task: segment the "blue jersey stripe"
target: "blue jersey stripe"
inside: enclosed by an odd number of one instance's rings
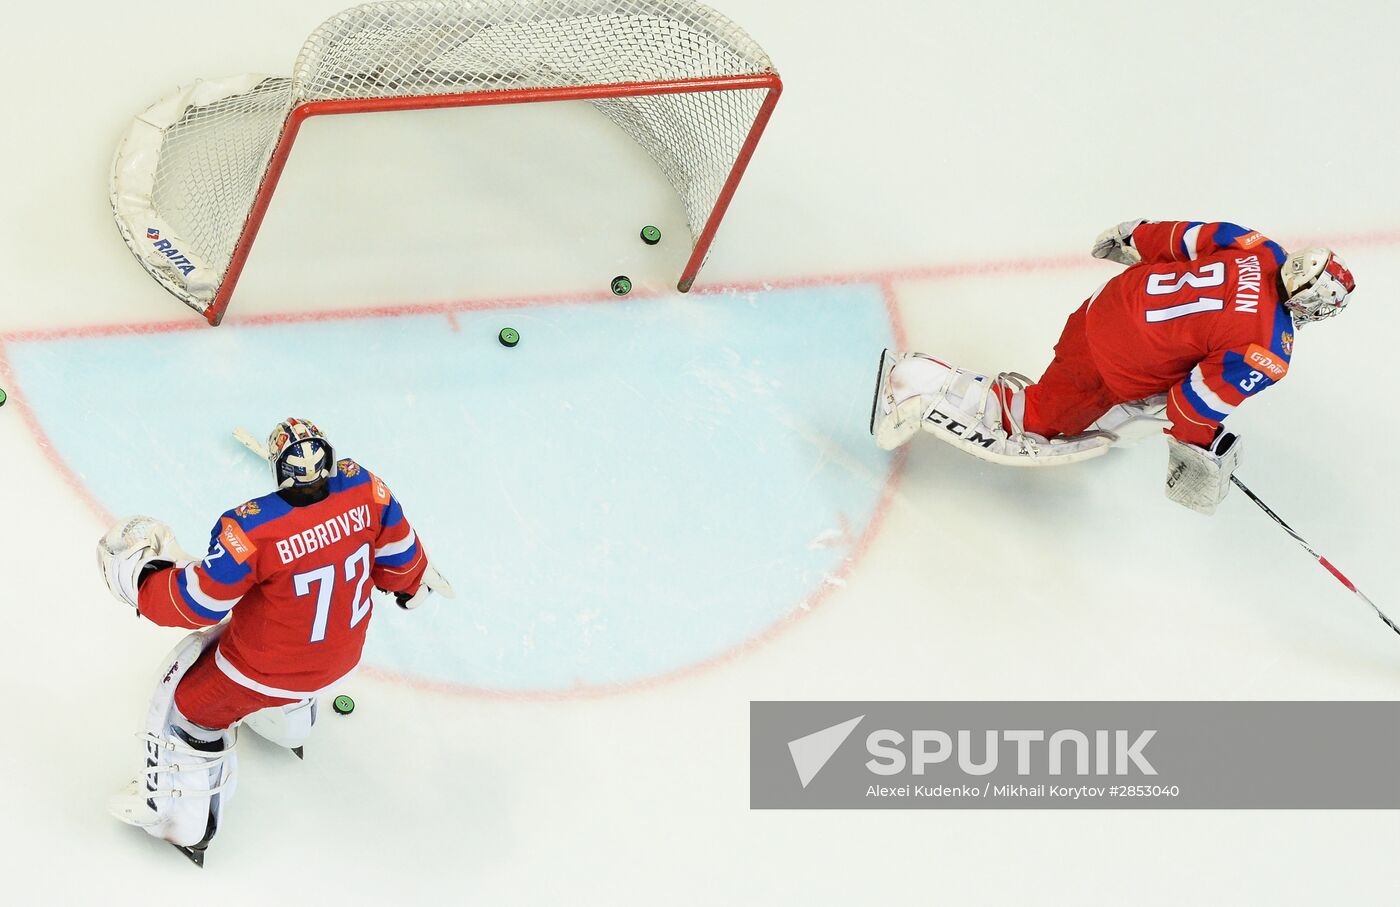
[[[402,509],[396,497],[391,494],[390,501],[385,510],[382,521],[383,528],[390,528],[396,526],[403,520],[404,516]]]
[[[1223,422],[1229,414],[1219,412],[1210,407],[1191,386],[1189,375],[1181,384],[1182,395],[1197,413],[1207,419],[1216,422]]]
[[[290,513],[292,508],[274,492],[252,500],[238,508],[228,511],[222,515],[234,519],[246,532]],[[238,513],[240,509],[244,511],[245,516]]]
[[[1286,362],[1290,362],[1294,337],[1296,332],[1291,313],[1281,301],[1277,306],[1270,343],[1270,349],[1274,354],[1279,356]],[[1284,334],[1289,335],[1288,349],[1285,351]]]
[[[393,568],[407,566],[417,557],[420,544],[416,541],[406,550],[397,554],[377,557],[375,561],[376,566],[383,566]]]
[[[1220,222],[1212,238],[1215,244],[1221,249],[1228,249],[1239,239],[1254,231],[1236,224],[1225,222]]]
[[[187,578],[183,569],[178,569],[176,575],[176,584],[182,600],[192,612],[206,619],[213,621],[220,621],[226,616],[227,612],[218,612],[207,609],[194,600],[188,589]]]
[[[1188,248],[1186,244],[1186,236],[1192,229],[1203,225],[1203,222],[1186,222],[1186,226],[1178,243],[1178,249],[1180,257],[1184,260],[1192,260],[1194,250]]]
[[[370,481],[370,472],[347,458],[338,461],[338,474],[330,480],[330,489],[333,494],[360,486]]]
[[[1269,387],[1274,383],[1274,379],[1247,362],[1242,354],[1231,350],[1223,356],[1222,373],[1223,380],[1230,384],[1244,396],[1249,397]]]

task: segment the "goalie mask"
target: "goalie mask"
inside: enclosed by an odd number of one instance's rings
[[[1285,305],[1292,313],[1295,324],[1302,325],[1331,317],[1342,311],[1355,287],[1354,278],[1341,259],[1330,250],[1323,248],[1310,248],[1289,256],[1282,267],[1281,276],[1288,295]]]
[[[269,437],[267,447],[275,481],[279,490],[311,485],[336,475],[338,470],[333,448],[319,429],[311,421],[289,418],[276,426]]]

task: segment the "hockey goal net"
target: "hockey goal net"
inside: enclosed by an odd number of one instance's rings
[[[150,107],[134,121],[115,152],[110,194],[117,224],[131,251],[160,284],[216,326],[223,316],[303,120],[318,115],[587,99],[653,157],[682,200],[694,248],[677,287],[688,291],[704,261],[713,237],[783,87],[767,56],[738,26],[709,8],[689,0],[411,0],[360,5],[328,19],[306,41],[290,78],[252,75],[197,82]]]

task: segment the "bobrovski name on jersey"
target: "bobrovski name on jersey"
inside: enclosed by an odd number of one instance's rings
[[[315,526],[277,542],[276,549],[283,564],[290,564],[293,560],[327,547],[354,533],[361,532],[369,528],[371,521],[370,506],[360,505]]]

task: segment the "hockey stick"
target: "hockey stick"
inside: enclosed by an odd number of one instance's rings
[[[233,437],[244,447],[264,460],[269,459],[267,448],[261,443],[256,440],[249,431],[241,427],[237,427],[233,432]]]
[[[1395,632],[1400,635],[1400,628],[1373,602],[1328,560],[1316,551],[1290,526],[1270,508],[1237,477],[1232,475],[1230,480],[1238,488],[1265,513],[1279,525],[1331,574],[1348,589],[1373,609],[1383,622]]]

